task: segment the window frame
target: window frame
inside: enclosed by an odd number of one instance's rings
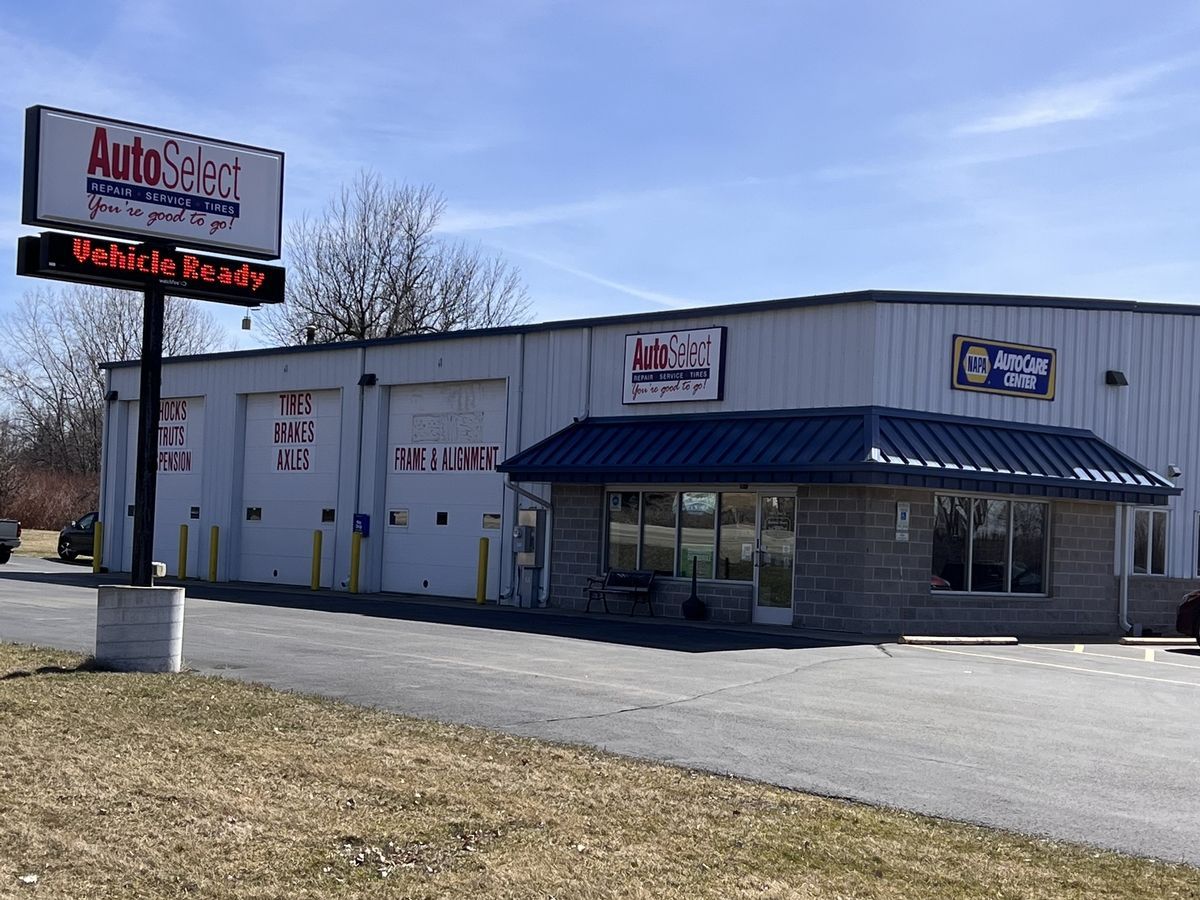
[[[1128,539],[1130,577],[1143,578],[1167,578],[1170,566],[1170,509],[1165,507],[1134,507],[1133,529]],[[1144,514],[1148,515],[1147,530],[1146,558],[1147,572],[1135,572],[1137,517]],[[1164,518],[1163,534],[1164,532],[1163,564],[1161,572],[1153,571],[1153,565],[1155,545],[1154,536],[1154,515],[1160,515]],[[1198,552],[1197,566],[1200,570],[1200,552]]]
[[[1051,501],[1027,496],[938,491],[932,496],[935,515],[939,499],[943,498],[969,501],[967,520],[966,555],[964,566],[967,588],[960,590],[934,590],[931,584],[929,589],[931,597],[962,596],[1031,599],[1049,599],[1050,565],[1050,537],[1052,529],[1053,505]],[[1006,591],[982,591],[972,590],[975,531],[974,510],[976,501],[980,500],[989,501],[1005,501],[1008,505],[1006,544],[1006,553],[1004,566]],[[1012,575],[1015,507],[1017,503],[1037,504],[1045,507],[1044,528],[1042,539],[1042,565],[1043,589],[1039,592],[1012,592]],[[931,561],[930,574],[935,575],[932,571],[932,534],[930,556]]]

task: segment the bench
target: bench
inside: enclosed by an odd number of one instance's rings
[[[655,575],[654,571],[611,569],[602,577],[592,577],[588,579],[587,593],[588,597],[585,612],[590,610],[591,601],[599,598],[604,606],[604,611],[608,614],[607,596],[630,598],[631,604],[630,615],[633,616],[639,602],[645,602],[650,615],[654,616],[651,600],[651,591]]]

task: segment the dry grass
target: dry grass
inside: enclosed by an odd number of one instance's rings
[[[22,545],[14,551],[14,556],[37,557],[57,557],[58,537],[59,531],[23,529],[21,535]]]
[[[254,898],[896,898],[1200,898],[1197,870],[1130,858],[789,792],[750,783],[470,729],[408,719],[267,689],[196,676],[152,676],[73,671],[81,660],[71,654],[0,645],[0,673],[30,672],[0,681],[0,895],[75,898],[249,897]],[[23,875],[38,875],[36,886],[20,882]]]

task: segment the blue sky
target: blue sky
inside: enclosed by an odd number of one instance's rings
[[[39,102],[286,151],[285,220],[316,209],[361,167],[393,180],[434,184],[449,200],[443,231],[502,252],[522,270],[539,320],[870,288],[1019,292],[1196,302],[1200,296],[1200,7],[1197,3],[1049,2],[639,2],[267,3],[44,2],[6,7],[0,32],[0,314],[38,283],[12,275],[19,218],[23,108]],[[233,330],[242,311],[209,304]],[[232,332],[243,347],[256,336]]]

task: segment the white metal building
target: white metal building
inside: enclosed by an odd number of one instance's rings
[[[1166,629],[1181,591],[1200,584],[1200,391],[1192,356],[1200,335],[1200,307],[1101,300],[866,291],[855,293],[334,345],[302,346],[168,360],[164,363],[155,555],[175,571],[180,523],[189,525],[190,574],[206,571],[211,526],[219,526],[218,580],[308,585],[315,530],[322,531],[321,584],[339,590],[349,582],[352,519],[368,515],[359,589],[368,593],[473,597],[479,538],[490,539],[488,599],[582,608],[587,580],[613,567],[655,570],[656,609],[677,615],[695,565],[710,616],[729,621],[787,622],[839,631],[998,629],[1026,633],[1115,631],[1129,625]],[[105,560],[112,569],[129,569],[138,374],[136,362],[109,365],[101,505]],[[519,509],[545,507],[545,565],[533,573],[536,587],[518,591],[512,532]]]

